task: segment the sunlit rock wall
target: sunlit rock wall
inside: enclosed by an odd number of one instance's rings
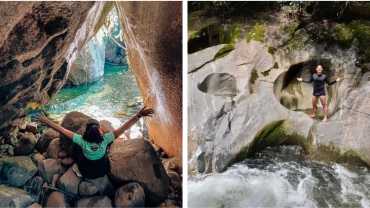
[[[154,117],[145,118],[149,133],[149,137],[167,153],[170,157],[182,155],[182,2],[123,2],[117,2],[117,12],[119,17],[130,62],[130,66],[134,71],[145,105],[156,110]]]

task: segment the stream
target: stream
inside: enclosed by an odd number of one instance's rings
[[[199,174],[189,178],[188,187],[188,201],[189,207],[370,207],[370,171],[365,167],[357,167],[346,164],[328,163],[313,160],[310,156],[305,155],[303,150],[298,146],[281,146],[279,147],[269,147],[254,156],[231,166],[224,173]]]
[[[72,111],[77,111],[85,114],[100,121],[105,120],[111,122],[114,128],[118,128],[132,117],[143,107],[142,102],[143,102],[137,82],[134,76],[130,71],[127,66],[105,66],[104,75],[100,80],[86,85],[78,86],[67,86],[62,88],[56,95],[44,108],[45,111],[49,111],[53,117],[61,121],[66,114]],[[146,130],[143,119],[141,119],[129,130],[130,138],[137,138],[146,133]],[[135,107],[128,107],[127,104],[131,102],[137,102],[139,105]],[[122,111],[126,111],[126,115],[119,115],[117,114]]]

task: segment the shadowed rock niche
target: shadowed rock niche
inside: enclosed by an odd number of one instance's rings
[[[203,92],[217,96],[235,97],[237,93],[236,82],[237,84],[237,82],[234,76],[228,73],[213,73],[209,75],[198,85],[198,89]]]
[[[309,80],[316,71],[317,66],[320,65],[323,67],[323,74],[326,74],[329,80],[332,81],[338,77],[339,73],[339,69],[332,68],[331,60],[327,59],[315,59],[299,63],[290,67],[289,70],[283,73],[275,80],[274,85],[274,92],[275,96],[280,103],[284,106],[290,110],[301,111],[307,111],[311,113],[312,105],[313,83],[310,84],[297,81],[297,77],[301,77],[305,80]],[[328,106],[330,106],[330,103],[337,99],[337,90],[339,85],[335,85],[329,86],[325,83],[325,88]],[[318,102],[318,107],[322,108],[321,102]],[[335,112],[334,110],[329,112]]]

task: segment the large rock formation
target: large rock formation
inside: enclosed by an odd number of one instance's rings
[[[157,205],[167,198],[169,186],[169,179],[160,159],[152,146],[148,142],[143,139],[132,139],[134,140],[118,141],[114,142],[111,146],[108,154],[111,165],[111,169],[109,176],[114,184],[121,186],[131,182],[137,182],[143,189],[145,193],[145,198],[146,204],[152,206]]]
[[[26,207],[32,204],[36,201],[34,197],[25,190],[20,189],[11,187],[9,187],[6,185],[0,185],[0,207]]]
[[[117,11],[121,25],[125,42],[127,47],[127,52],[130,62],[130,66],[133,70],[144,101],[145,105],[156,110],[155,116],[149,118],[145,118],[149,132],[149,137],[167,153],[169,157],[180,156],[182,153],[182,2],[122,2],[116,2],[117,7]]]
[[[341,29],[338,33],[336,28],[346,26],[338,23],[327,23],[328,31],[335,31],[322,37],[314,36],[323,25],[315,23],[307,24],[304,29],[294,31],[297,24],[293,22],[293,39],[289,40],[292,36],[277,28],[292,27],[292,22],[283,18],[275,18],[262,27],[262,39],[254,40],[255,36],[239,38],[234,46],[235,50],[218,59],[214,57],[220,49],[216,46],[189,56],[189,64],[198,63],[199,69],[188,74],[189,86],[188,92],[189,166],[190,171],[205,173],[223,171],[230,165],[252,155],[257,151],[267,146],[274,146],[284,144],[298,144],[308,153],[319,159],[341,162],[357,162],[370,165],[370,141],[367,136],[370,131],[370,98],[369,71],[365,52],[361,52],[363,45],[358,45],[367,35],[355,38],[356,32],[351,29],[344,38],[349,39],[349,47],[341,47]],[[320,63],[331,81],[342,76],[344,80],[326,88],[329,113],[329,122],[321,122],[321,119],[311,119],[304,111],[312,112],[312,85],[298,82],[295,78],[302,77],[307,80]],[[326,38],[334,42],[325,43],[319,42]],[[366,24],[359,23],[364,32],[367,28]],[[253,31],[253,26],[247,25],[248,31]],[[235,95],[221,92],[235,92]],[[218,79],[209,79],[210,75]]]
[[[108,36],[104,37],[108,40],[106,40],[105,59],[105,64],[108,65],[127,65],[127,56],[126,52],[121,46],[125,47],[125,44],[122,38],[122,32],[118,17],[116,10],[117,9],[114,9],[110,12],[109,16],[111,16],[110,23],[112,25],[110,31],[110,35],[111,37]]]
[[[103,23],[100,19],[103,19],[113,6],[113,2],[1,2],[0,13],[0,18],[5,26],[0,26],[0,123],[0,129],[3,129],[11,124],[12,121],[24,115],[24,107],[30,101],[38,101],[42,106],[49,102],[63,85],[67,78],[71,65],[87,41],[93,37]],[[108,11],[104,11],[106,7],[111,7]]]
[[[98,33],[94,37],[94,38],[87,43],[83,48],[76,59],[73,63],[71,67],[70,72],[68,75],[68,80],[74,85],[79,85],[86,84],[97,81],[104,75],[105,57],[105,45],[103,40],[104,36],[102,29],[100,29]]]

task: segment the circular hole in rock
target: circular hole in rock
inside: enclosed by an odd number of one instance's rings
[[[198,89],[203,92],[217,96],[220,96],[235,97],[237,93],[237,82],[234,76],[228,73],[212,73],[207,76],[199,85],[198,83]]]
[[[320,65],[323,67],[323,74],[326,74],[329,80],[332,81],[339,77],[340,72],[338,67],[333,67],[330,59],[313,59],[308,61],[299,63],[291,66],[288,71],[281,74],[277,78],[274,83],[274,93],[277,100],[285,107],[290,110],[298,111],[302,111],[312,115],[312,106],[313,84],[304,83],[297,80],[297,77],[301,77],[305,80],[309,80],[316,71],[317,66]],[[330,109],[330,103],[334,102],[338,99],[337,92],[339,87],[338,83],[330,86],[325,83],[325,88],[327,104],[329,108],[329,114],[336,111],[338,109]],[[322,106],[319,100],[318,102],[318,113],[321,114],[321,110]]]

